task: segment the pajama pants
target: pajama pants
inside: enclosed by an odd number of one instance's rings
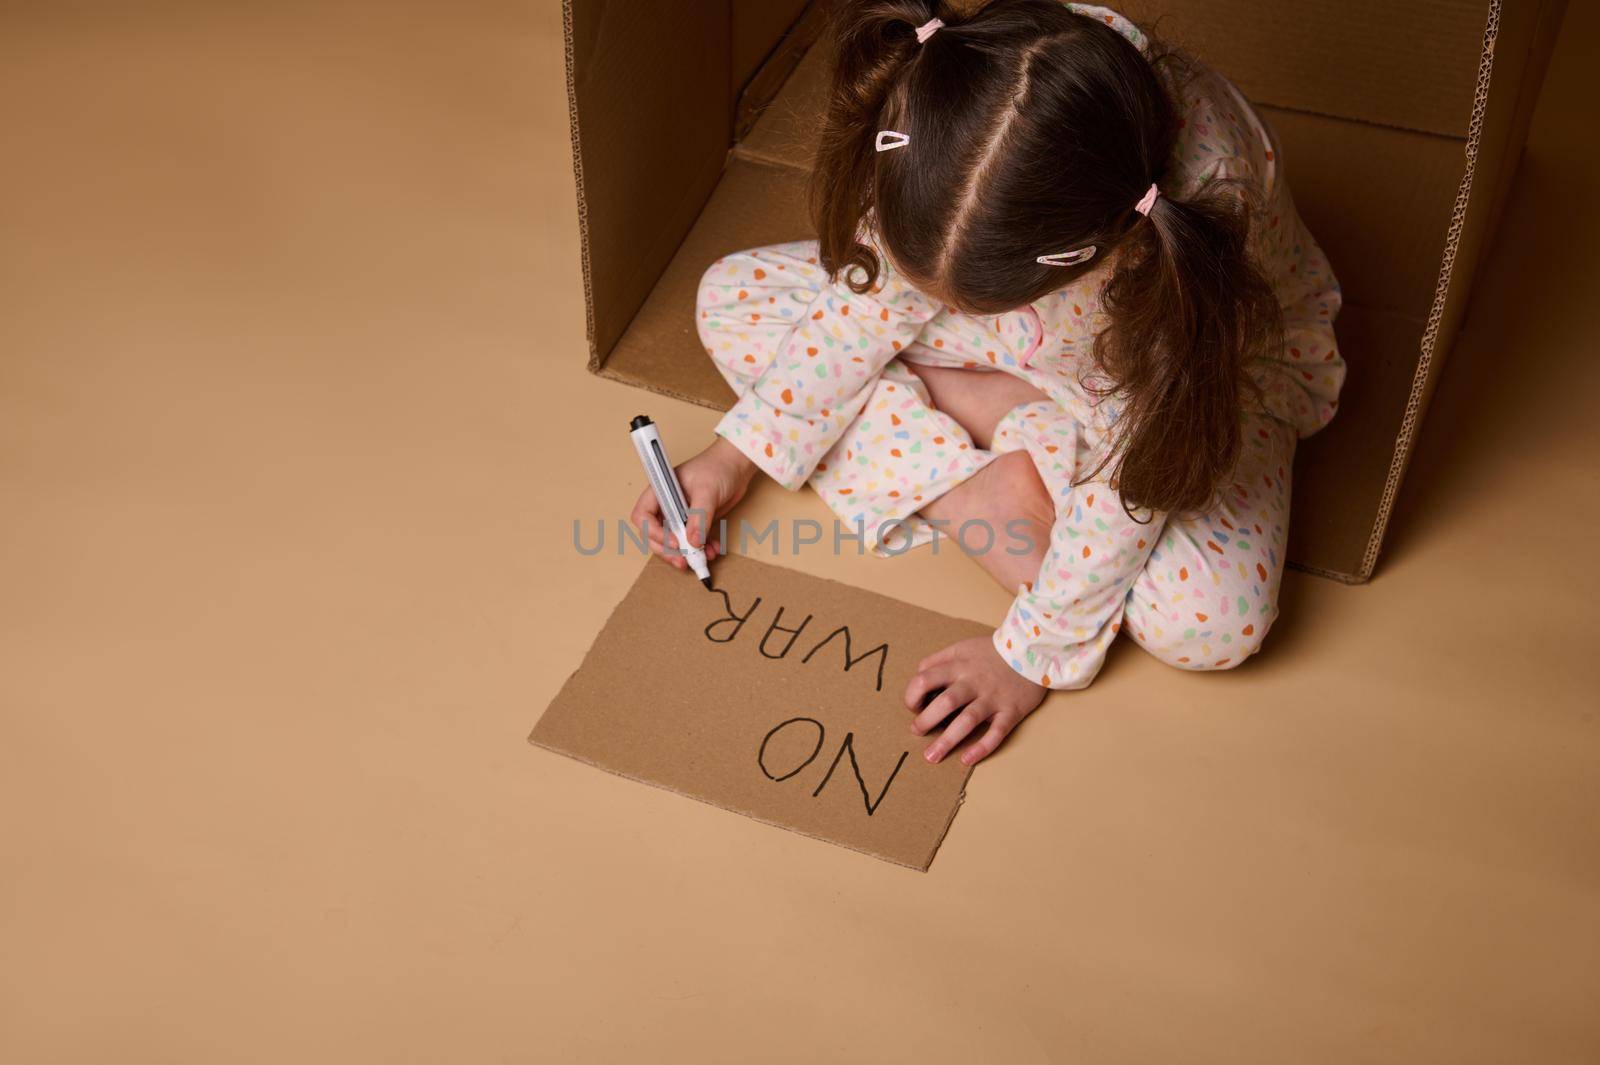
[[[1157,659],[1182,669],[1228,669],[1255,652],[1276,616],[1288,523],[1291,466],[1297,433],[1290,425],[1264,415],[1246,416],[1241,458],[1217,505],[1203,517],[1129,516],[1104,473],[1088,478],[1109,446],[1094,397],[1081,384],[1093,335],[1050,328],[1036,355],[1023,365],[1007,354],[1019,345],[995,321],[947,311],[931,322],[908,352],[955,366],[988,366],[1020,376],[1052,398],[1015,408],[1000,421],[989,450],[978,448],[961,425],[931,405],[925,386],[898,356],[876,377],[865,404],[806,481],[848,527],[865,529],[867,546],[889,554],[934,537],[917,512],[1007,451],[1028,452],[1055,506],[1056,518],[1038,580],[1022,589],[995,637],[996,647],[1019,673],[1048,687],[1081,687],[1092,679],[1114,637],[1123,630]],[[770,368],[788,332],[833,290],[817,260],[815,242],[799,242],[736,253],[714,263],[702,282],[697,317],[702,342],[731,387],[741,396]],[[1066,290],[1036,304],[1046,321],[1071,323],[1085,295]],[[997,529],[994,550],[1004,549],[1004,532]]]

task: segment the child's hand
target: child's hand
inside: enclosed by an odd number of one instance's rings
[[[743,497],[759,467],[724,438],[718,437],[708,448],[675,468],[689,507],[688,533],[691,545],[705,549],[708,561],[726,552],[715,533],[717,521]],[[646,486],[631,512],[630,522],[648,533],[651,550],[680,570],[688,568],[674,536],[669,551],[664,518],[653,490]]]
[[[962,753],[961,761],[970,767],[993,752],[1022,719],[1040,704],[1049,690],[1020,676],[1005,663],[989,637],[976,637],[956,643],[922,660],[904,695],[908,709],[917,710],[929,693],[943,689],[913,721],[911,730],[920,736],[927,733],[960,708],[960,712],[924,752],[927,762],[937,763],[986,719],[990,723],[982,736]]]

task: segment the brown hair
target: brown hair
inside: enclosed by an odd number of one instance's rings
[[[1238,458],[1248,359],[1271,353],[1282,334],[1277,300],[1248,255],[1249,193],[1220,180],[1181,200],[1163,193],[1145,218],[1134,207],[1151,184],[1164,181],[1180,123],[1158,67],[1182,74],[1182,58],[1151,46],[1150,58],[1102,21],[1074,13],[1058,0],[996,0],[966,15],[928,0],[842,0],[836,18],[836,64],[811,193],[822,264],[860,293],[876,284],[881,268],[867,231],[910,282],[968,312],[991,314],[1016,309],[1065,286],[1114,256],[1114,268],[1102,291],[1109,324],[1095,340],[1095,359],[1122,403],[1108,462],[1125,507],[1180,513],[1207,510]],[[1043,265],[1036,258],[1089,245],[1097,247],[1095,258],[1073,268]],[[875,152],[875,134],[884,128],[906,133],[908,147]],[[947,23],[919,46],[914,29],[936,16]]]

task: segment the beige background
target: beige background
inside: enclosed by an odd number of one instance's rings
[[[1600,480],[1592,315],[1600,300],[1591,114],[1597,11],[1574,3],[1501,238],[1429,424],[1386,565],[1365,589],[1290,575],[1283,619],[1258,661],[1225,676],[1181,676],[1125,646],[1091,691],[1055,698],[979,772],[931,874],[914,874],[528,748],[523,738],[638,570],[637,558],[574,559],[571,518],[623,513],[641,484],[623,423],[648,409],[681,457],[707,437],[715,414],[586,376],[557,4],[435,3],[0,7],[0,864],[0,1058],[25,1062],[1042,1061],[1592,1062],[1600,1056],[1600,652],[1595,648]],[[894,561],[807,554],[785,563],[972,618],[998,619],[1006,599],[964,558],[924,553]],[[764,486],[745,508],[750,517],[826,516],[818,501]]]

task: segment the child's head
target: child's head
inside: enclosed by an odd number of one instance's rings
[[[875,284],[880,268],[875,252],[859,239],[865,222],[900,273],[931,295],[972,314],[998,313],[1026,305],[1110,261],[1112,270],[1103,293],[1110,326],[1096,340],[1096,357],[1123,397],[1114,473],[1125,504],[1163,511],[1204,510],[1237,457],[1245,359],[1274,345],[1279,330],[1276,299],[1246,253],[1247,216],[1240,192],[1217,183],[1183,202],[1171,198],[1168,169],[1179,124],[1158,64],[1105,22],[1074,13],[1060,0],[995,0],[964,16],[929,0],[841,0],[833,90],[817,160],[813,205],[824,267],[860,292]],[[904,147],[876,150],[877,135],[886,130],[906,135]],[[1146,214],[1138,209],[1153,183],[1162,193]]]

